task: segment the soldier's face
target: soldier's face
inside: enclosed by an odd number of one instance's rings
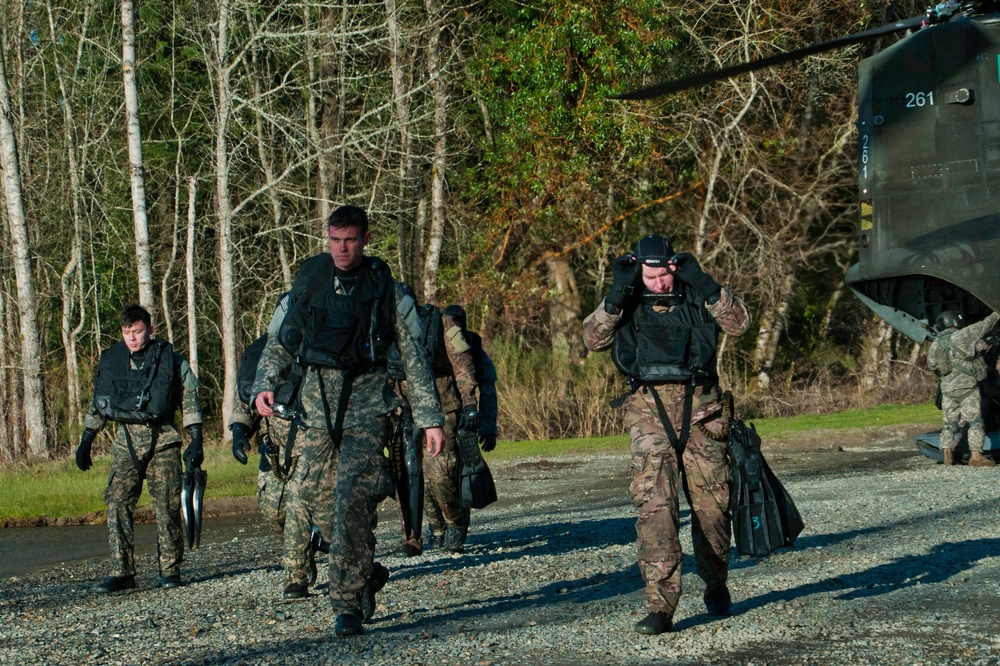
[[[122,336],[124,341],[130,352],[138,352],[145,348],[151,339],[152,331],[152,327],[147,327],[144,322],[139,322],[130,326],[122,327]]]
[[[642,265],[642,279],[646,289],[655,294],[664,294],[672,291],[674,283],[674,277],[672,273],[668,271],[667,267],[661,266],[657,267]]]
[[[360,228],[355,226],[345,227],[332,227],[328,227],[330,252],[337,270],[349,271],[357,268],[362,262],[363,251],[370,239],[370,232],[361,233]]]

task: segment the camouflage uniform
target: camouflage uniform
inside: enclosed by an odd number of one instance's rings
[[[706,435],[722,435],[721,389],[716,385],[694,387],[690,433],[683,454],[683,471],[679,466],[676,451],[668,438],[652,393],[657,392],[675,430],[681,431],[686,384],[645,384],[625,402],[625,425],[630,434],[632,480],[629,493],[639,514],[636,525],[638,562],[645,583],[648,611],[672,616],[680,598],[682,554],[679,535],[679,489],[683,488],[692,512],[692,534],[698,575],[710,586],[721,585],[727,581],[731,526],[728,510],[731,476],[726,443]],[[720,328],[729,335],[741,335],[749,329],[750,317],[746,305],[723,288],[718,301],[704,306]],[[584,322],[584,342],[591,351],[610,349],[617,328],[625,323],[621,314],[608,314],[603,303]]]
[[[971,452],[982,452],[985,439],[985,428],[982,413],[979,384],[987,375],[987,365],[976,352],[977,344],[1000,319],[1000,314],[994,313],[985,319],[961,329],[947,329],[939,334],[928,350],[927,362],[929,368],[940,376],[943,422],[940,440],[942,448],[953,448],[962,421],[968,423],[968,444]]]
[[[293,445],[300,456],[287,490],[286,528],[317,525],[323,538],[330,541],[330,597],[334,612],[363,617],[361,598],[368,582],[373,579],[377,505],[393,490],[389,462],[382,452],[387,440],[388,414],[403,404],[390,388],[385,367],[374,367],[353,378],[345,414],[340,449],[335,448],[326,421],[338,404],[344,380],[342,370],[313,366],[308,368],[300,390],[301,424]],[[409,381],[409,394],[415,426],[422,428],[440,427],[445,421],[436,393],[430,366],[413,332],[420,328],[415,301],[394,283],[396,307],[392,326]],[[274,336],[270,336],[260,361],[252,395],[274,390],[291,369],[293,358]],[[340,294],[347,293],[339,279],[334,279],[334,290]],[[285,313],[279,313],[280,320],[271,322],[279,328]]]
[[[434,458],[425,456],[422,465],[425,481],[424,510],[428,525],[434,537],[441,539],[449,525],[457,529],[464,535],[469,527],[469,510],[462,507],[458,477],[459,462],[456,443],[459,414],[465,406],[477,407],[475,369],[470,347],[463,336],[461,327],[449,316],[442,316],[443,345],[452,371],[449,375],[436,378],[436,386],[443,410],[446,414],[445,434],[446,438],[442,453]]]
[[[182,468],[180,456],[181,436],[172,421],[160,425],[120,424],[111,448],[113,459],[104,499],[107,509],[109,547],[118,569],[117,576],[135,576],[133,513],[141,493],[143,478],[147,480],[156,518],[159,567],[161,577],[179,575],[183,552],[183,535],[180,506]],[[198,380],[188,363],[180,354],[173,352],[175,391],[182,396],[181,407],[184,427],[201,424],[203,420],[198,393]],[[106,425],[107,419],[92,405],[85,419],[84,427],[97,432]],[[147,461],[142,474],[136,469],[127,444],[126,429],[131,438],[133,449],[140,462]],[[132,356],[132,369],[141,369]]]

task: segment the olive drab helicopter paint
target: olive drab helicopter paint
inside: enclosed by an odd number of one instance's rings
[[[1000,308],[1000,73],[1000,1],[943,2],[914,17],[862,32],[719,70],[704,72],[619,95],[620,100],[648,99],[905,30],[915,32],[861,63],[859,74],[858,154],[859,200],[858,263],[848,270],[845,281],[863,301],[894,327],[918,342],[933,335],[930,325],[942,310],[961,311],[969,322],[979,321],[991,310]]]
[[[959,311],[970,324],[985,318],[991,310],[1000,311],[1000,0],[959,1],[951,0],[928,8],[924,14],[866,31],[769,57],[664,83],[620,95],[619,99],[648,99],[897,32],[914,31],[859,64],[858,155],[859,219],[858,262],[847,270],[846,283],[863,302],[896,329],[918,342],[935,336],[932,325],[943,310]],[[1000,390],[995,397],[984,387],[988,431],[987,449],[1000,449]],[[939,444],[917,441],[922,451],[929,456]]]

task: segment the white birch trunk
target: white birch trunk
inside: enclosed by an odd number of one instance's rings
[[[794,276],[785,276],[782,281],[780,294],[777,303],[772,307],[766,310],[762,316],[754,357],[754,368],[757,373],[757,379],[760,386],[765,389],[770,386],[771,375],[780,340],[786,323],[786,319],[795,282]]]
[[[199,371],[198,348],[197,344],[198,340],[196,318],[195,286],[196,282],[195,269],[195,238],[196,206],[198,183],[198,176],[193,176],[189,179],[188,194],[187,239],[185,256],[188,338],[188,363],[197,377]]]
[[[230,87],[230,71],[228,47],[228,36],[229,0],[219,0],[218,30],[216,45],[216,108],[215,129],[216,206],[219,246],[220,330],[222,341],[222,357],[224,368],[222,407],[223,418],[227,420],[232,412],[235,397],[237,361],[236,346],[233,253],[232,240],[232,206],[230,196],[227,134],[232,110]],[[228,441],[231,437],[231,432],[223,427],[223,436]]]
[[[140,304],[151,311],[154,303],[154,296],[148,224],[143,173],[143,161],[136,80],[136,66],[134,9],[132,0],[121,0],[122,40],[122,65],[123,73],[130,175],[137,258],[139,297]]]
[[[423,300],[427,303],[437,303],[438,271],[444,231],[444,192],[447,140],[447,91],[440,65],[440,31],[438,21],[441,11],[440,0],[427,0],[426,5],[430,21],[431,31],[427,49],[428,69],[430,84],[434,101],[434,151],[432,159],[431,190],[431,225],[424,265],[423,284]]]
[[[393,86],[393,96],[400,140],[399,189],[399,214],[397,227],[398,243],[398,258],[401,282],[412,283],[411,268],[415,265],[414,246],[408,239],[412,234],[408,234],[408,218],[413,207],[411,191],[412,153],[412,136],[410,130],[410,107],[409,92],[406,85],[405,66],[401,51],[396,0],[385,0],[390,48],[391,67]]]
[[[4,59],[3,36],[0,34],[0,166],[3,172],[3,188],[10,234],[11,254],[16,277],[20,336],[25,426],[29,456],[36,459],[48,458],[43,386],[41,371],[41,353],[35,305],[36,301],[23,200],[19,161],[11,99]]]

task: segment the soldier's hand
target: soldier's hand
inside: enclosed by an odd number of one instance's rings
[[[251,450],[251,445],[246,425],[241,423],[233,423],[231,427],[232,437],[232,452],[236,460],[241,464],[246,465],[248,461],[248,457],[247,452]]]
[[[254,405],[260,415],[264,417],[270,417],[274,415],[272,407],[275,401],[275,395],[274,391],[262,391],[255,396]]]
[[[96,431],[89,429],[85,429],[81,437],[81,440],[75,454],[77,468],[83,471],[89,470],[92,466],[92,457],[91,453],[93,443],[96,437]]]
[[[717,295],[722,288],[711,276],[704,272],[696,258],[691,253],[682,253],[675,256],[671,263],[677,266],[672,271],[676,278],[687,285],[691,301],[699,305]]]
[[[425,429],[426,447],[426,451],[431,457],[435,457],[440,454],[443,449],[445,441],[445,436],[443,427],[438,426]]]
[[[479,440],[483,451],[488,452],[492,451],[495,449],[497,441],[497,435],[480,435]]]
[[[186,427],[191,438],[191,441],[183,455],[183,460],[188,467],[200,467],[204,460],[203,449],[203,437],[200,423]]]
[[[478,431],[479,415],[476,405],[466,405],[462,410],[459,420],[459,428],[467,431],[474,432]]]
[[[613,278],[611,289],[605,299],[606,304],[613,306],[616,312],[620,312],[627,298],[636,292],[636,286],[640,273],[640,266],[636,261],[634,255],[629,253],[615,260],[612,270]]]

